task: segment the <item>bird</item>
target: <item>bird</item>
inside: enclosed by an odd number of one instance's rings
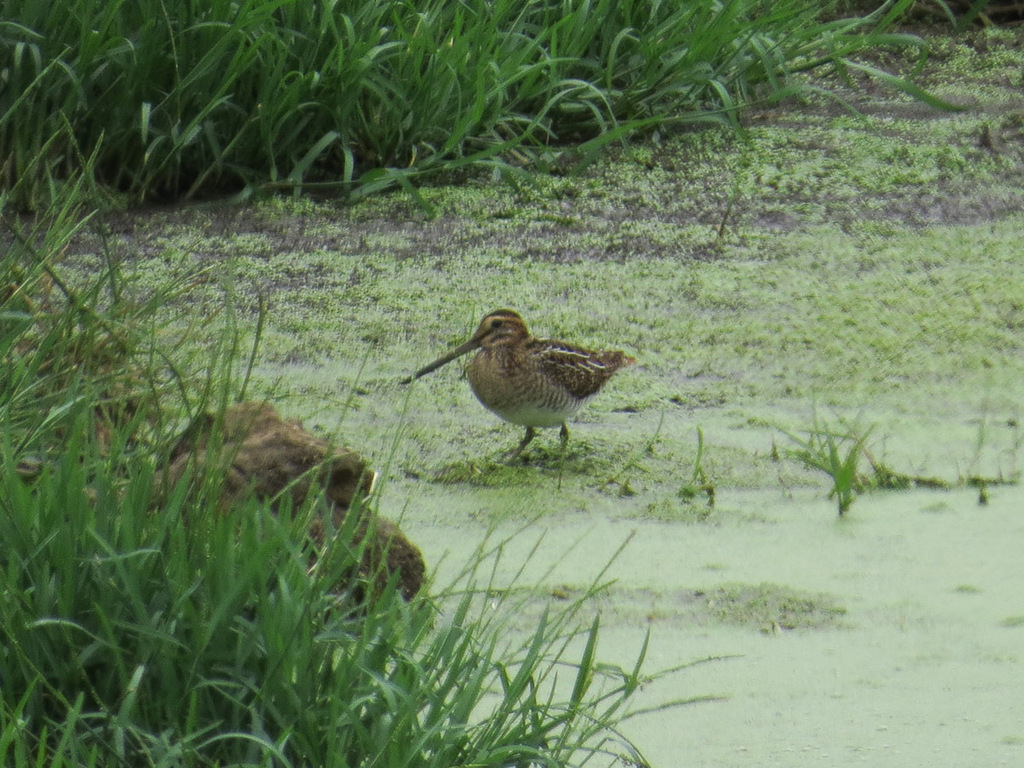
[[[517,448],[508,453],[509,461],[518,458],[534,438],[537,428],[559,427],[563,455],[570,434],[565,422],[599,392],[616,371],[637,361],[620,350],[588,350],[562,341],[533,337],[521,315],[513,309],[498,309],[485,315],[471,338],[417,371],[401,383],[407,384],[474,350],[479,350],[465,369],[471,388],[479,402],[506,422],[526,427],[525,434]]]

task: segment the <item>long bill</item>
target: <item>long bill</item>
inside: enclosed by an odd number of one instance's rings
[[[402,380],[401,384],[407,384],[425,375],[430,373],[457,358],[480,347],[481,343],[478,339],[473,338],[453,349],[433,362],[415,372],[412,376]]]

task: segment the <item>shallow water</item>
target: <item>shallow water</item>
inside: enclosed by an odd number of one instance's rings
[[[1014,486],[989,489],[990,504],[980,507],[976,490],[878,493],[858,498],[847,519],[836,519],[833,505],[818,492],[727,491],[719,495],[718,506],[744,513],[717,525],[641,521],[593,511],[546,519],[507,546],[509,577],[540,538],[534,564],[545,584],[586,586],[628,538],[633,536],[607,573],[616,580],[609,597],[598,601],[602,611],[601,660],[631,665],[649,626],[652,633],[646,669],[653,671],[712,656],[736,657],[698,665],[650,684],[637,698],[639,708],[678,698],[717,695],[725,698],[628,720],[625,730],[655,767],[710,766],[910,765],[985,766],[1024,764],[1024,516],[1024,490]],[[786,630],[770,625],[722,623],[692,610],[694,590],[708,590],[722,583],[766,583],[801,592],[825,593],[847,610],[834,627]],[[404,527],[432,563],[440,563],[435,583],[443,584],[480,541],[484,527],[405,520]],[[453,494],[451,510],[460,507],[458,494]]]

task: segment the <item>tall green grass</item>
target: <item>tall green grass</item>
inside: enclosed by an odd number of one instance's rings
[[[534,631],[511,641],[507,625],[491,618],[492,604],[477,600],[474,581],[461,597],[439,594],[451,614],[441,617],[430,602],[405,603],[394,589],[365,610],[355,612],[329,588],[353,567],[355,554],[341,546],[310,575],[302,533],[315,507],[279,517],[255,502],[225,518],[212,503],[196,503],[179,487],[158,509],[151,506],[156,477],[151,466],[99,454],[90,438],[90,417],[82,413],[64,459],[49,465],[30,484],[17,472],[5,446],[0,507],[0,763],[4,765],[236,765],[350,766],[567,765],[606,749],[622,706],[640,683],[639,669],[614,669],[596,663],[597,624],[579,629],[575,614],[582,602],[542,615]],[[508,592],[495,608],[508,622],[514,595]],[[557,676],[569,677],[564,691],[554,684]]]
[[[154,0],[66,0],[58,13],[41,0],[11,0],[3,4],[0,29],[0,189],[22,181],[19,205],[33,208],[46,202],[51,179],[64,179],[94,153],[96,180],[139,201],[264,188],[292,189],[311,184],[361,194],[413,181],[426,174],[474,167],[504,170],[549,159],[561,144],[585,142],[583,155],[634,131],[672,123],[731,119],[750,102],[792,94],[792,71],[843,68],[858,51],[885,45],[918,46],[922,41],[889,30],[912,0],[893,0],[865,19],[818,21],[831,4],[807,0],[696,0],[687,3],[650,0],[333,0],[322,2]]]
[[[194,484],[165,488],[162,465],[187,410],[221,410],[236,394],[239,350],[228,322],[223,342],[202,346],[195,361],[153,319],[160,298],[189,286],[130,286],[121,279],[113,258],[89,280],[64,278],[59,257],[68,240],[90,217],[75,201],[89,196],[87,166],[64,185],[61,198],[39,220],[4,219],[13,233],[0,260],[0,763],[4,766],[355,766],[555,766],[642,759],[615,729],[641,679],[642,648],[635,666],[623,669],[598,663],[598,623],[583,623],[579,613],[589,594],[541,612],[533,629],[513,632],[509,623],[543,598],[491,577],[502,543],[472,559],[455,582],[409,604],[392,588],[367,605],[341,588],[362,558],[356,539],[360,510],[352,511],[311,570],[308,530],[314,516],[331,523],[322,500],[312,496],[301,509],[273,511],[257,499],[222,515],[216,467]]]

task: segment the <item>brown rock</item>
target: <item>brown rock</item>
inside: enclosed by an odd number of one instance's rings
[[[325,493],[334,527],[342,527],[350,510],[360,513],[355,539],[362,551],[358,577],[370,580],[377,595],[396,570],[398,587],[407,601],[420,590],[426,569],[420,552],[393,523],[377,516],[361,503],[372,489],[375,476],[358,454],[350,450],[331,446],[328,442],[307,432],[299,421],[282,419],[273,407],[266,403],[245,402],[227,408],[220,423],[209,413],[196,420],[180,438],[172,453],[165,477],[169,488],[202,467],[208,473],[210,461],[218,461],[216,471],[224,471],[220,509],[227,514],[241,499],[253,496],[271,501],[276,509],[287,496],[293,509],[302,506],[311,491]],[[320,550],[325,544],[325,521],[315,520],[309,534]],[[338,584],[338,592],[350,585]]]

